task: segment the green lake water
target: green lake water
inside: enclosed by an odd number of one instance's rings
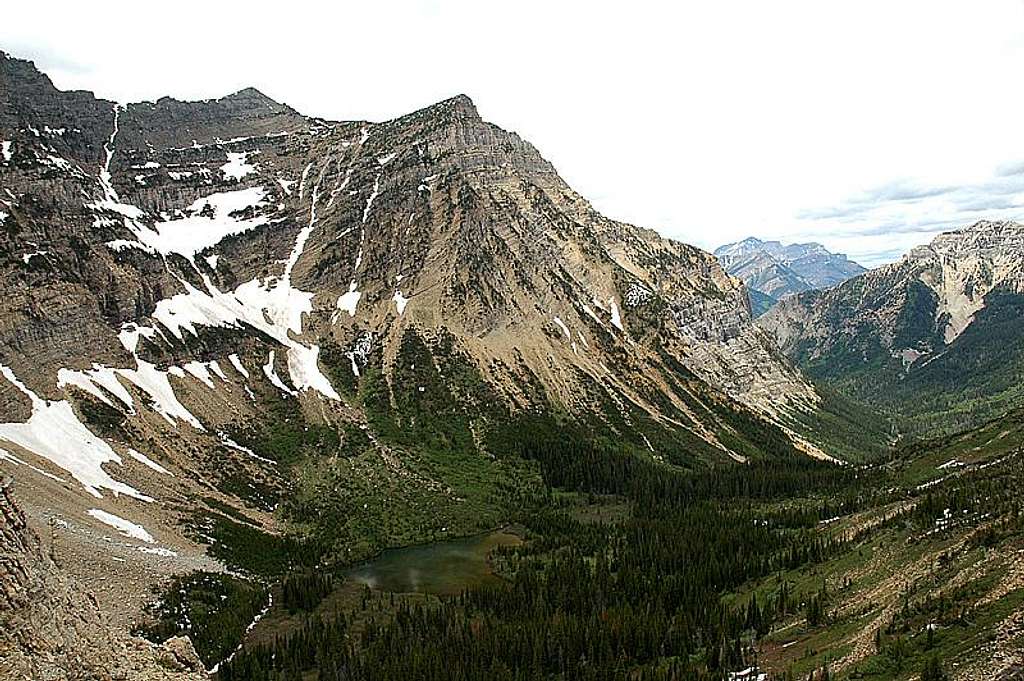
[[[496,531],[487,534],[418,546],[387,550],[372,560],[348,569],[345,574],[348,579],[384,591],[446,595],[457,594],[464,589],[499,580],[488,563],[487,556],[495,547],[521,544],[519,536],[503,531]]]

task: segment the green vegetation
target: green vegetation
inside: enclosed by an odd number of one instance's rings
[[[141,629],[139,633],[154,641],[162,641],[172,636],[188,634],[205,666],[210,667],[226,658],[236,647],[246,629],[256,616],[267,604],[268,595],[265,589],[248,581],[228,575],[205,572],[196,572],[186,576],[175,578],[151,613],[156,619],[155,623]]]
[[[943,337],[944,320],[934,323],[936,304],[934,292],[916,281],[906,291],[906,303],[895,326],[894,349],[910,348],[926,353],[910,366],[881,346],[875,327],[867,326],[841,336],[822,354],[813,341],[807,341],[796,349],[795,359],[809,375],[838,393],[883,413],[902,434],[913,436],[951,434],[971,428],[1024,404],[1024,337],[1020,332],[1020,320],[1024,314],[1024,295],[998,289],[985,297],[985,305],[964,332],[947,347]],[[849,297],[858,293],[850,283],[843,288]],[[871,301],[858,301],[858,306],[871,305]]]
[[[98,400],[79,391],[76,401],[83,419],[86,423],[107,436],[123,435],[123,427],[126,420],[126,414],[119,409]]]
[[[793,455],[744,467],[732,465],[702,473],[687,473],[626,450],[609,449],[552,420],[537,417],[491,438],[492,451],[538,462],[549,489],[545,503],[522,510],[520,516],[530,540],[523,546],[501,548],[495,556],[511,583],[473,588],[459,596],[412,603],[399,598],[390,616],[350,631],[351,612],[317,613],[300,633],[246,649],[224,668],[224,679],[292,678],[316,670],[319,679],[473,679],[620,678],[636,673],[638,678],[713,678],[747,663],[755,636],[766,631],[777,613],[797,607],[792,598],[768,598],[762,603],[725,604],[716,594],[764,575],[822,561],[840,552],[844,542],[816,531],[818,517],[836,491],[850,485],[856,472]],[[817,501],[804,509],[753,507],[750,499],[772,500],[814,491]],[[625,503],[608,523],[578,512],[590,502],[619,498]]]
[[[308,456],[329,454],[339,449],[340,439],[338,432],[330,425],[309,422],[304,415],[296,398],[276,393],[263,402],[269,412],[261,419],[257,428],[237,429],[232,434],[240,444],[249,448],[260,456],[287,466],[295,465]]]
[[[483,446],[487,433],[506,417],[503,405],[470,360],[455,350],[453,338],[443,334],[427,339],[411,328],[403,336],[390,381],[381,369],[381,358],[374,354],[350,389],[366,414],[370,427],[365,430],[350,424],[337,427],[337,445],[305,445],[310,453],[293,464],[293,485],[282,505],[282,514],[307,541],[316,545],[327,562],[347,563],[367,558],[383,549],[485,531],[502,523],[519,508],[532,504],[542,488],[536,466],[515,458],[494,459]],[[323,358],[331,375],[347,373],[353,377],[349,358],[334,350]]]
[[[1013,555],[1022,529],[1016,496],[1022,471],[1016,457],[1024,437],[1024,417],[1016,414],[972,432],[909,444],[885,457],[879,444],[889,435],[872,414],[847,398],[828,394],[817,413],[797,416],[789,426],[844,444],[851,460],[872,460],[859,467],[822,464],[795,450],[781,429],[694,388],[687,372],[667,367],[662,379],[694,412],[719,422],[718,439],[750,460],[741,466],[668,431],[598,386],[590,397],[599,408],[593,421],[575,421],[550,406],[509,415],[470,359],[460,355],[450,339],[408,331],[387,374],[373,356],[348,389],[367,415],[369,426],[309,424],[293,399],[278,400],[273,425],[237,437],[262,455],[275,457],[290,479],[278,513],[288,532],[272,536],[216,502],[193,524],[195,534],[212,539],[210,552],[241,572],[274,585],[275,608],[249,642],[220,672],[223,679],[707,679],[756,664],[785,678],[943,678],[945,661],[977,655],[993,626],[1024,602],[1017,590],[978,605],[999,584],[1006,562],[996,561],[961,582],[957,575],[995,551]],[[473,584],[455,596],[365,593],[330,573],[390,546],[427,542],[489,529],[513,520],[522,528],[524,544],[495,549],[491,560],[506,582]]]
[[[747,286],[747,294],[751,310],[752,316],[756,318],[764,314],[778,302],[774,297]]]
[[[978,659],[995,624],[1024,605],[1024,589],[984,601],[1002,581],[1007,565],[997,557],[1015,555],[1023,527],[1017,492],[1024,472],[1019,456],[1024,418],[1005,419],[974,432],[905,447],[888,459],[860,468],[833,466],[794,454],[690,472],[654,461],[631,446],[613,448],[570,423],[538,414],[492,432],[486,445],[499,459],[535,461],[547,488],[538,501],[517,513],[527,542],[494,550],[493,561],[508,582],[470,588],[457,596],[424,598],[392,594],[354,596],[353,586],[334,586],[350,595],[347,600],[321,594],[325,582],[304,578],[306,606],[282,608],[306,615],[275,636],[262,635],[224,667],[221,679],[721,679],[729,671],[757,664],[781,678],[947,679],[948,661]]]
[[[209,542],[208,553],[222,561],[230,568],[253,576],[271,577],[282,574],[292,568],[314,565],[322,553],[322,548],[315,543],[293,536],[271,534],[246,522],[239,522],[220,513],[197,514],[186,530],[199,541]]]
[[[331,574],[319,573],[299,573],[301,574],[287,575],[283,580],[281,586],[282,599],[281,606],[291,614],[302,611],[313,612],[327,594],[328,595],[334,588],[334,579]]]

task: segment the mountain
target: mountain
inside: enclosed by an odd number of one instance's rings
[[[808,290],[829,288],[866,271],[863,267],[841,254],[833,254],[817,243],[795,244],[784,245],[777,241],[764,241],[750,237],[740,241],[722,246],[715,250],[715,254],[729,273],[742,279],[750,290],[750,297],[755,316],[762,314],[779,300],[785,297]]]
[[[688,468],[806,453],[827,458],[825,437],[801,426],[829,407],[749,316],[744,287],[707,252],[598,215],[527,141],[482,120],[469,98],[459,96],[385,123],[337,122],[304,116],[250,88],[219,99],[187,103],[168,98],[123,107],[82,92],[61,92],[30,63],[3,54],[0,58],[0,467],[17,478],[29,521],[50,524],[67,570],[119,617],[130,619],[151,599],[150,585],[192,570],[278,571],[286,561],[356,560],[382,548],[492,528],[543,490],[538,469],[523,450],[525,438],[579,429],[587,438],[663,465]],[[209,666],[222,649],[196,645]]]
[[[983,221],[936,237],[929,245],[917,247],[895,263],[879,268],[829,290],[808,292],[787,298],[758,321],[808,374],[855,398],[882,407],[894,415],[898,427],[906,433],[954,432],[1001,414],[1024,400],[1024,338],[1019,321],[1024,310],[1024,227],[1020,223]]]

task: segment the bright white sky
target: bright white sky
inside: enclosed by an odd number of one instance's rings
[[[633,222],[709,249],[746,236],[819,241],[870,266],[892,259],[941,230],[984,218],[1024,216],[1024,0],[860,0],[856,2],[656,2],[432,0],[336,2],[236,2],[179,0],[175,2],[6,2],[0,27],[0,49],[32,59],[62,88],[88,89],[121,102],[170,96],[185,99],[217,97],[251,85],[307,114],[336,119],[386,120],[460,92],[471,95],[484,117],[531,140],[577,190],[609,216]]]

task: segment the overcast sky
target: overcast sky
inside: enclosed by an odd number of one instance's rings
[[[708,249],[749,235],[821,242],[871,266],[894,258],[939,231],[985,218],[1024,216],[1024,0],[803,2],[590,2],[453,0],[266,3],[180,0],[173,2],[6,2],[0,22],[0,49],[34,60],[62,88],[91,89],[100,96],[124,102],[170,96],[185,99],[217,97],[251,85],[307,114],[336,119],[386,120],[460,92],[470,95],[485,118],[527,137],[600,211]]]

